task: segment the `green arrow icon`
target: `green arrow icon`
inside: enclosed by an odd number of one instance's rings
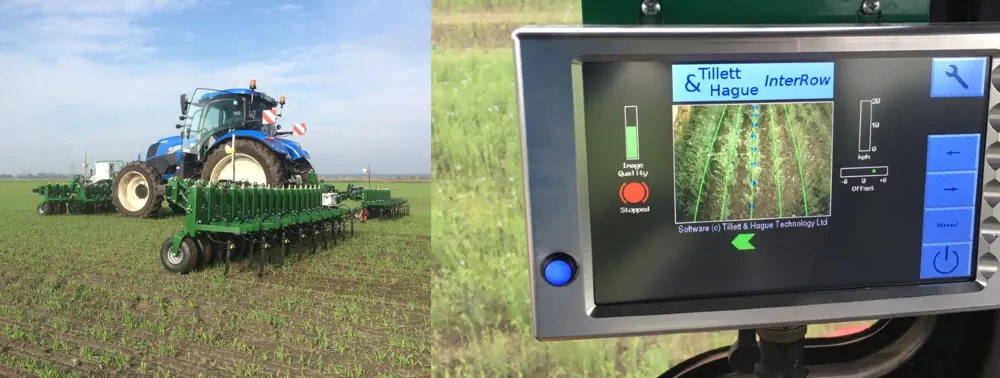
[[[738,234],[731,242],[733,246],[742,251],[747,250],[752,250],[756,248],[749,242],[755,234],[753,233]]]

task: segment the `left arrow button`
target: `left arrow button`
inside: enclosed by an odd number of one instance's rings
[[[742,251],[745,250],[752,250],[756,248],[749,241],[754,237],[755,233],[744,233],[736,236],[731,242],[733,246]]]

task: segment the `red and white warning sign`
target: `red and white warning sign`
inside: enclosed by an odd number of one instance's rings
[[[262,111],[262,122],[265,124],[275,124],[277,120],[277,116],[278,112],[276,108],[271,109]]]
[[[293,125],[293,132],[297,135],[301,136],[305,135],[307,128],[306,123],[297,123]]]

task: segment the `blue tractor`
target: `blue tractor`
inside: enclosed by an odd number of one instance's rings
[[[214,182],[227,180],[279,186],[289,183],[304,183],[313,171],[308,154],[299,143],[283,138],[293,132],[279,132],[281,127],[273,122],[263,122],[264,118],[273,116],[267,111],[283,108],[286,100],[283,96],[278,100],[256,90],[256,83],[252,79],[248,89],[242,88],[224,90],[198,89],[190,97],[183,93],[180,98],[182,124],[176,125],[180,135],[163,138],[149,146],[145,160],[134,161],[124,166],[115,177],[112,188],[114,203],[118,212],[126,217],[148,217],[158,213],[164,201],[166,181],[172,177],[201,179]],[[184,208],[180,204],[168,203],[175,213],[184,213]]]

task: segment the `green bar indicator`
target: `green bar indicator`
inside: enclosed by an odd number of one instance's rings
[[[639,158],[638,134],[639,130],[638,123],[637,106],[624,106],[625,124],[626,152],[626,160],[638,160]]]

